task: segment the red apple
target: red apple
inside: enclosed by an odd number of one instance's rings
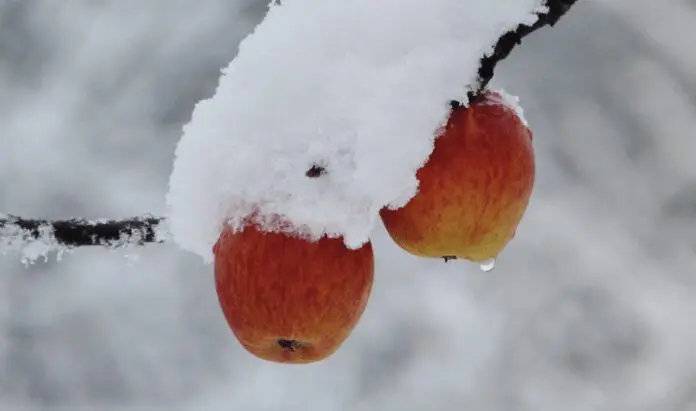
[[[426,257],[461,258],[476,262],[483,262],[496,257],[512,239],[531,198],[535,177],[535,161],[532,143],[532,133],[514,109],[503,101],[499,93],[486,91],[467,107],[461,106],[454,108],[447,123],[435,141],[433,151],[424,166],[417,171],[419,186],[417,194],[401,209],[381,209],[380,216],[390,236],[401,248],[414,255]]]
[[[231,330],[245,349],[259,358],[280,363],[311,363],[327,358],[335,352],[348,337],[358,322],[367,304],[373,283],[374,263],[372,247],[370,242],[355,250],[348,249],[340,238],[323,237],[315,242],[291,234],[263,231],[258,225],[251,223],[237,232],[226,226],[214,247],[216,290],[223,313]]]

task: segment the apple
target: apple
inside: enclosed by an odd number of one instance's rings
[[[374,272],[374,260],[372,246],[369,241],[357,249],[348,249],[341,238],[322,237],[314,242],[298,235],[263,230],[258,224],[248,223],[239,231],[226,226],[222,231],[214,247],[214,269],[217,296],[227,322],[233,333],[244,348],[256,357],[273,362],[299,364],[320,361],[332,355],[351,334],[366,307],[372,288]]]
[[[411,254],[424,257],[459,258],[481,263],[494,259],[513,238],[527,208],[532,193],[535,177],[535,162],[531,131],[513,108],[497,92],[485,91],[468,106],[454,105],[447,123],[440,131],[434,143],[434,149],[426,162],[416,173],[419,183],[418,193],[404,206],[397,209],[382,208],[380,216],[388,233],[397,245]]]

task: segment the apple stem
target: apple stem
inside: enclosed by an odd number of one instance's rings
[[[314,164],[310,169],[309,168],[305,174],[308,178],[318,178],[327,173],[326,169],[324,167]]]
[[[294,352],[302,346],[302,345],[303,344],[298,341],[294,340],[283,339],[279,339],[278,338],[277,343],[283,350],[291,352]]]

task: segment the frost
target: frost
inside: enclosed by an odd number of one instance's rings
[[[41,258],[48,262],[48,253],[62,248],[57,245],[53,232],[53,228],[49,225],[40,226],[38,229],[39,236],[35,238],[30,231],[22,228],[14,224],[8,224],[4,225],[0,225],[0,249],[4,255],[11,251],[19,251],[22,263],[26,265],[32,264]],[[4,215],[0,214],[0,219],[4,219]],[[62,251],[59,256],[62,256]]]
[[[489,99],[492,103],[501,104],[515,111],[515,112],[525,126],[529,127],[528,121],[526,119],[524,115],[524,111],[522,107],[519,102],[519,97],[512,95],[501,89],[495,89],[496,93],[500,96],[500,98],[493,96]]]
[[[267,229],[296,231],[315,238],[322,235],[343,236],[348,247],[357,247],[368,240],[381,207],[404,205],[417,191],[416,171],[429,157],[437,129],[447,120],[450,99],[464,99],[469,86],[475,82],[480,58],[491,51],[499,36],[523,22],[531,25],[542,8],[542,0],[288,0],[272,6],[265,20],[241,44],[238,56],[226,68],[213,98],[198,103],[177,147],[167,197],[168,215],[173,240],[181,247],[211,261],[211,249],[225,220],[237,227],[252,213],[282,216],[285,225],[269,218]],[[304,174],[314,165],[327,169],[325,175],[310,179]]]
[[[61,261],[66,253],[70,253],[77,247],[81,245],[93,245],[113,251],[125,249],[137,253],[136,247],[145,242],[167,242],[171,237],[167,225],[164,221],[154,225],[154,238],[146,238],[146,227],[130,230],[125,228],[120,231],[118,238],[100,238],[96,231],[91,231],[101,224],[109,225],[113,221],[106,219],[84,220],[58,220],[54,221],[42,220],[25,220],[0,213],[0,253],[4,254],[13,253],[19,254],[22,262],[26,265],[33,264],[42,258],[46,263],[49,259],[49,254],[55,253],[57,261]],[[64,227],[66,223],[72,225],[73,230],[82,231],[81,236],[82,240],[66,240],[64,231],[57,234],[54,225]],[[131,263],[137,260],[138,255],[124,254]]]

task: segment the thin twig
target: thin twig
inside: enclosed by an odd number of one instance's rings
[[[538,20],[531,26],[521,24],[514,30],[508,32],[500,37],[493,49],[492,53],[482,57],[478,71],[478,80],[476,85],[472,87],[472,91],[468,93],[469,100],[474,99],[481,91],[485,89],[493,77],[495,69],[498,63],[507,58],[510,53],[517,45],[521,44],[522,39],[543,27],[548,26],[554,26],[560,18],[564,16],[578,0],[546,0],[546,12],[538,14]]]

